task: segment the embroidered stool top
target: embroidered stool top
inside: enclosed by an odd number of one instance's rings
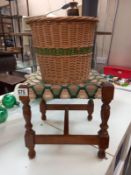
[[[29,75],[26,75],[26,79],[28,79],[23,83],[22,84],[27,86],[29,89],[29,96],[30,100],[33,100],[37,98],[42,98],[45,100],[49,100],[55,98],[59,98],[64,99],[73,98],[88,99],[93,98],[91,99],[97,98],[101,98],[101,83],[107,81],[104,75],[99,74],[97,71],[93,70],[90,72],[89,77],[89,78],[85,83],[81,84],[68,84],[60,85],[56,84],[56,85],[47,84],[46,85],[42,79],[40,71],[38,69],[38,71]]]

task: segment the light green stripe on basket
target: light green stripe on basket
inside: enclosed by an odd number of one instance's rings
[[[53,56],[61,56],[76,55],[80,55],[92,53],[93,47],[84,47],[80,48],[35,48],[35,50],[38,55]]]

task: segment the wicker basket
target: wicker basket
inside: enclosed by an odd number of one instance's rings
[[[39,16],[40,17],[32,17],[27,20],[27,23],[31,26],[33,38],[33,45],[35,49],[43,80],[47,83],[56,84],[56,83],[60,84],[71,83],[81,83],[85,82],[88,78],[89,73],[91,65],[91,60],[94,36],[97,19],[96,18],[88,17],[54,17],[56,18]]]

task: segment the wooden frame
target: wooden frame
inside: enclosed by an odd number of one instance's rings
[[[105,151],[108,147],[109,143],[109,135],[107,130],[108,128],[108,124],[107,124],[110,114],[110,107],[109,105],[113,98],[114,94],[114,87],[112,84],[108,83],[103,83],[101,87],[102,89],[102,101],[103,103],[101,109],[101,119],[102,121],[100,125],[100,130],[99,130],[97,135],[70,135],[69,132],[69,118],[68,111],[71,110],[87,110],[88,112],[88,120],[92,120],[92,114],[94,110],[94,104],[92,99],[89,99],[88,104],[46,104],[46,102],[42,99],[40,103],[40,109],[42,116],[42,120],[46,120],[46,111],[49,110],[65,110],[64,129],[64,134],[62,135],[36,135],[34,130],[32,129],[31,116],[31,108],[29,104],[30,100],[28,94],[28,90],[29,90],[27,86],[23,85],[20,86],[19,91],[20,100],[22,101],[23,105],[23,113],[25,121],[25,129],[26,127],[25,136],[25,144],[26,146],[29,150],[28,154],[30,159],[34,158],[36,153],[34,148],[36,143],[37,144],[84,144],[97,145],[99,146],[98,157],[101,158],[105,158]],[[26,91],[27,93],[24,92]]]

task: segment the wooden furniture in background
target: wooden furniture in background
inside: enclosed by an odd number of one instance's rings
[[[17,54],[19,53],[23,60],[23,52],[22,43],[22,39],[20,36],[19,38],[9,34],[19,32],[21,32],[21,21],[22,17],[23,16],[19,15],[19,11],[18,7],[17,0],[13,0],[11,1],[9,0],[8,4],[5,6],[0,6],[0,23],[1,27],[0,34],[0,50],[3,51],[10,51],[14,49],[16,52],[17,50]],[[15,9],[14,8],[15,6]],[[14,12],[15,11],[15,14]]]
[[[7,92],[12,92],[14,89],[16,85],[16,84],[21,83],[25,81],[25,78],[19,76],[7,74],[5,73],[1,73],[0,76],[0,95],[1,95]]]
[[[15,54],[17,58],[21,58],[22,62],[24,62],[24,54],[23,39],[25,36],[29,38],[29,40],[31,40],[30,38],[31,34],[27,32],[28,33],[24,33],[22,30],[23,28],[22,19],[23,21],[22,14],[21,16],[19,12],[18,1],[16,0],[8,0],[5,7],[5,5],[2,6],[1,4],[0,9],[0,46],[0,52],[5,53],[12,52],[12,54]],[[32,53],[32,50],[31,51]]]
[[[16,70],[16,66],[17,62],[16,64],[16,59],[14,55],[15,51],[14,53],[7,51],[3,51],[5,52],[0,52],[0,73],[7,72],[11,74],[12,74],[12,72]]]

